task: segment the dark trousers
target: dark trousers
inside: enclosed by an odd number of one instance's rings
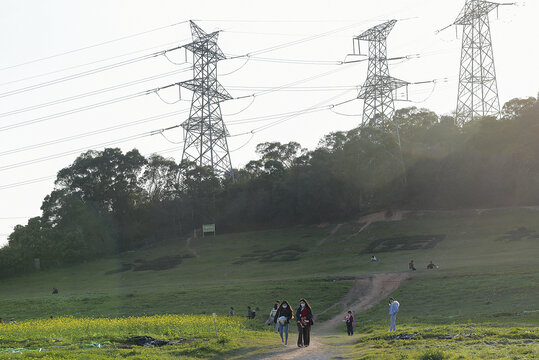
[[[303,327],[298,323],[297,325],[298,329],[298,347],[305,346],[309,346],[310,342],[310,334],[311,326],[310,324]]]
[[[346,322],[347,330],[348,335],[353,335],[353,323],[351,322]]]

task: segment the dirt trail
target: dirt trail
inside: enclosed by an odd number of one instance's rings
[[[380,274],[376,274],[356,279],[353,287],[339,302],[325,311],[338,307],[344,311],[349,310],[356,312],[360,312],[369,309],[381,301],[385,300],[389,295],[399,287],[402,282],[408,278],[408,274],[385,273]],[[297,334],[293,332],[289,340],[289,346],[276,345],[274,350],[264,354],[248,358],[260,360],[268,359],[297,360],[328,360],[338,357],[334,350],[323,342],[324,338],[332,336],[328,334],[337,326],[342,323],[343,313],[319,325],[315,324],[311,340],[311,345],[307,348],[298,348],[295,343]]]
[[[191,252],[195,257],[199,258],[199,256],[197,252],[192,248],[190,246],[192,239],[192,237],[190,237],[186,239],[186,246],[187,250]]]
[[[369,309],[387,297],[400,286],[403,281],[408,278],[408,274],[386,273],[381,274],[375,274],[365,277],[356,279],[354,286],[340,302],[333,306],[340,307],[343,311],[347,310],[351,310],[356,313]],[[322,331],[332,329],[342,323],[344,315],[340,314],[335,317],[325,322],[319,327]]]
[[[263,354],[256,357],[250,357],[249,359],[263,360],[268,359],[291,360],[330,360],[334,355],[326,349],[326,346],[319,341],[316,335],[311,339],[310,347],[304,348],[300,348],[296,346],[297,334],[293,332],[289,338],[288,348],[280,344],[274,350],[269,353]]]
[[[333,235],[337,233],[340,228],[341,228],[343,224],[341,223],[339,224],[337,224],[332,230],[329,235],[324,238],[317,243],[317,246],[320,246],[327,242],[329,240],[330,240]]]
[[[391,216],[387,216],[387,214],[383,212],[374,213],[360,217],[357,222],[360,223],[365,223],[357,233],[361,232],[371,225],[373,222],[386,221],[401,221],[406,214],[410,211],[404,211],[400,210],[395,212]]]

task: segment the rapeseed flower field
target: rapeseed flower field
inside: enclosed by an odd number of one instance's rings
[[[251,339],[268,337],[268,333],[256,329],[248,320],[238,317],[215,316],[215,323],[212,315],[158,315],[151,316],[116,318],[80,318],[70,317],[30,320],[17,323],[0,323],[0,359],[11,359],[19,353],[24,353],[26,357],[48,359],[78,358],[93,359],[103,359],[121,356],[125,358],[186,358],[211,358],[238,349],[242,343]],[[140,338],[157,339],[170,343],[161,347],[153,346],[138,346],[135,341]]]

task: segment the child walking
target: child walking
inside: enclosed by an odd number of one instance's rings
[[[353,327],[354,319],[353,315],[351,311],[348,311],[348,312],[345,317],[344,320],[346,324],[347,330],[348,335],[351,336],[353,335]]]

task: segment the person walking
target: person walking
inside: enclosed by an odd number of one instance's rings
[[[275,327],[275,332],[278,333],[279,331],[279,323],[274,319],[276,319],[275,315],[273,320]],[[276,300],[274,308],[278,310],[281,304],[281,302],[280,300]]]
[[[400,304],[400,303],[393,298],[389,298],[389,308],[390,324],[390,328],[389,332],[394,331],[396,331],[396,317],[399,310]]]
[[[297,323],[298,331],[298,341],[297,343],[298,347],[308,347],[310,343],[310,335],[311,327],[313,324],[313,317],[312,310],[305,298],[300,299],[300,304],[296,312]]]
[[[353,335],[353,327],[354,319],[353,315],[351,311],[348,311],[347,315],[345,316],[344,320],[346,324],[347,330],[348,335],[351,336]]]
[[[277,332],[277,329],[275,321],[275,317],[278,307],[277,303],[276,305],[275,303],[269,314],[268,318],[265,323],[265,325],[269,326],[270,325],[274,325],[274,326]]]
[[[292,318],[293,320],[293,313],[290,306],[285,299],[280,305],[277,310],[274,317],[274,322],[277,324],[279,333],[284,346],[287,346],[288,335],[289,327],[289,323]],[[282,335],[284,331],[284,336]]]

